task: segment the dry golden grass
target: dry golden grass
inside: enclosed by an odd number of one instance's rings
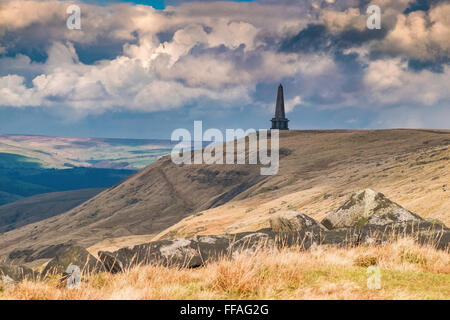
[[[317,171],[318,174],[306,179],[304,174],[295,179],[279,182],[280,188],[260,193],[248,198],[231,201],[221,206],[202,211],[185,218],[156,235],[154,240],[202,235],[247,232],[269,227],[269,220],[272,214],[281,210],[297,210],[319,221],[323,219],[327,214],[336,210],[355,192],[369,188],[385,194],[388,198],[424,218],[437,218],[450,226],[450,217],[448,209],[450,201],[450,192],[448,181],[450,181],[450,169],[448,162],[450,151],[448,146],[426,147],[388,156],[380,160],[381,153],[365,157],[365,161],[352,159]],[[273,180],[295,176],[297,170],[304,159],[299,156],[291,160],[287,158],[280,168],[281,172],[288,171]],[[311,155],[315,163],[321,159],[316,150]],[[346,149],[342,156],[356,152],[356,150]],[[336,146],[329,141],[328,147]],[[306,153],[301,157],[308,157]]]
[[[439,251],[430,246],[421,246],[406,238],[381,246],[346,248],[338,248],[319,246],[307,251],[301,251],[297,248],[263,251],[253,254],[243,253],[232,259],[224,259],[197,269],[182,269],[157,266],[142,266],[131,269],[124,273],[114,275],[103,273],[86,277],[82,283],[80,289],[68,289],[60,286],[58,278],[51,278],[44,281],[25,281],[7,288],[0,288],[0,299],[450,299],[450,252]],[[375,263],[381,269],[381,289],[377,290],[367,288],[367,267]]]
[[[277,210],[297,210],[319,221],[343,204],[352,193],[368,188],[384,193],[388,198],[423,217],[438,218],[449,226],[450,180],[450,130],[391,130],[357,131],[340,130],[324,131],[291,131],[281,133],[280,146],[284,151],[280,160],[280,174],[268,177],[261,177],[258,166],[248,165],[206,165],[176,166],[168,158],[164,158],[139,172],[117,186],[102,193],[72,211],[4,233],[0,235],[0,257],[6,257],[14,250],[41,250],[49,246],[70,241],[87,248],[94,253],[99,250],[115,250],[125,246],[148,242],[152,239],[161,239],[253,231],[270,226],[268,220]],[[237,194],[241,187],[246,185],[250,187]],[[231,201],[224,200],[233,197]]]

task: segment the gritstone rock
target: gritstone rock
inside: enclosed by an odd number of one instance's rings
[[[53,274],[63,274],[71,264],[79,267],[82,274],[99,272],[104,270],[102,263],[89,253],[85,248],[77,246],[73,246],[56,255],[46,266],[42,274],[44,275]]]
[[[26,279],[33,279],[36,277],[37,273],[36,273],[31,269],[24,266],[8,265],[0,265],[0,280],[5,281],[11,281],[17,282]]]
[[[333,229],[345,227],[361,227],[371,225],[382,226],[392,224],[403,224],[406,222],[419,222],[424,220],[421,217],[405,209],[387,198],[382,194],[366,188],[366,190],[353,194],[349,200],[337,210],[327,215],[322,224],[329,229]]]
[[[294,211],[278,211],[274,216],[270,218],[270,227],[273,232],[292,232],[299,231],[303,229],[307,229],[311,227],[315,226],[319,228],[324,228],[317,221],[305,214]]]

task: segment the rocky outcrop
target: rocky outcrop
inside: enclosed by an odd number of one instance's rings
[[[270,221],[271,228],[264,229],[254,232],[220,235],[198,236],[189,239],[184,238],[156,241],[125,248],[112,252],[98,251],[99,261],[84,248],[67,244],[55,246],[52,252],[57,254],[47,265],[41,275],[56,274],[64,274],[70,265],[78,266],[83,274],[103,271],[118,273],[139,265],[158,265],[188,268],[195,268],[222,258],[233,257],[244,252],[252,254],[260,249],[269,248],[275,250],[287,247],[295,247],[299,250],[306,250],[315,245],[350,246],[375,245],[407,236],[413,238],[420,243],[432,244],[439,249],[450,249],[450,230],[442,223],[436,220],[427,221],[394,203],[381,194],[369,189],[353,195],[343,206],[324,219],[325,227],[307,215],[294,211],[282,211],[275,214]],[[19,281],[27,275],[34,275],[31,269],[20,267],[10,267],[0,266],[0,273],[6,281]]]
[[[307,215],[296,211],[280,211],[276,213],[269,219],[271,230],[274,232],[294,232],[314,227],[323,228],[323,226],[315,220]]]
[[[119,272],[136,265],[145,264],[155,264],[167,266],[176,266],[181,267],[194,268],[202,265],[206,262],[224,255],[228,252],[232,237],[216,235],[210,236],[198,236],[191,239],[180,238],[180,239],[158,241],[126,248],[123,248],[111,253],[103,251],[98,252],[98,255],[107,270],[114,273]]]
[[[442,227],[446,229],[447,227],[441,220],[434,218],[427,218],[426,221],[434,225],[437,225]]]
[[[71,248],[74,244],[69,241],[69,242],[52,245],[43,247],[37,250],[29,248],[27,249],[17,249],[10,252],[8,256],[8,260],[18,265],[31,262],[35,260],[44,259],[51,259],[60,254]]]
[[[231,235],[221,235],[197,236],[191,239],[180,238],[180,239],[157,241],[139,245],[132,247],[120,249],[114,252],[107,252],[101,251],[97,254],[107,270],[114,273],[122,271],[134,266],[147,264],[193,268],[201,266],[209,262],[216,261],[223,257],[232,257],[243,252],[248,252],[252,253],[258,249],[289,246],[290,247],[295,245],[307,250],[311,245],[320,243],[320,229],[313,226],[311,228],[289,233],[277,233],[269,229],[265,229],[254,232],[250,232]]]
[[[257,232],[245,235],[234,241],[230,243],[228,253],[234,257],[239,254],[244,252],[248,254],[254,254],[258,250],[262,248],[273,247],[274,243],[274,239],[269,232],[265,232],[262,230],[261,232]]]
[[[17,282],[26,279],[34,279],[37,275],[38,274],[31,269],[24,266],[10,265],[0,265],[0,280],[2,280],[2,282],[12,282],[10,281]]]
[[[420,243],[430,243],[441,249],[449,249],[450,237],[450,231],[439,226],[425,221],[409,221],[401,224],[377,225],[368,225],[361,227],[350,227],[327,230],[313,225],[294,232],[274,232],[270,229],[265,229],[255,232],[243,233],[232,235],[219,235],[201,236],[190,239],[181,238],[179,239],[158,241],[127,248],[123,248],[114,252],[108,252],[100,251],[98,254],[107,271],[115,273],[120,272],[137,265],[157,265],[195,268],[224,257],[233,257],[242,252],[253,253],[259,249],[264,248],[278,249],[286,247],[296,247],[300,250],[306,250],[315,245],[330,245],[343,247],[365,245],[374,245],[408,236],[412,237]]]
[[[407,236],[413,237],[419,243],[435,245],[439,249],[449,250],[450,236],[450,230],[439,225],[424,221],[416,222],[412,221],[401,224],[377,225],[368,225],[361,227],[349,227],[330,230],[325,230],[316,226],[311,226],[295,232],[274,232],[270,229],[265,229],[254,232],[243,233],[232,235],[221,235],[197,236],[191,239],[180,238],[180,239],[157,241],[131,247],[123,248],[113,252],[99,251],[100,262],[90,255],[83,248],[75,247],[56,257],[45,268],[43,275],[55,273],[63,275],[69,265],[77,265],[82,269],[82,273],[104,271],[115,273],[122,272],[139,265],[158,265],[185,268],[195,268],[222,258],[231,258],[242,253],[252,254],[260,249],[268,249],[275,250],[287,247],[295,247],[299,250],[308,250],[311,246],[320,245],[328,245],[344,247],[366,245],[375,245]],[[8,276],[19,274],[8,271]]]
[[[105,270],[102,263],[93,256],[85,249],[81,247],[77,246],[72,246],[61,252],[56,255],[46,266],[42,274],[44,276],[51,274],[63,274],[67,269],[70,265],[74,265],[80,268],[82,274],[93,273]]]
[[[439,249],[446,250],[450,248],[450,230],[441,226],[424,221],[415,222],[415,220],[397,224],[392,223],[388,225],[368,225],[361,227],[350,227],[328,230],[322,233],[320,245],[331,245],[343,247],[365,245],[378,245],[390,241],[394,241],[397,239],[407,237],[415,239],[419,244],[430,244]]]
[[[109,272],[114,273],[122,272],[137,265],[158,265],[188,268],[195,268],[212,261],[216,261],[222,257],[233,257],[243,252],[252,253],[261,248],[279,248],[296,246],[300,250],[305,250],[315,245],[351,246],[380,244],[400,237],[411,236],[421,243],[433,243],[437,248],[444,249],[449,248],[450,236],[450,230],[441,224],[427,221],[401,207],[380,194],[368,189],[354,195],[342,206],[335,212],[327,216],[323,223],[328,229],[307,215],[294,211],[282,211],[275,214],[270,220],[271,228],[252,232],[222,235],[196,236],[190,239],[184,238],[156,241],[125,248],[112,252],[100,251],[98,255],[104,269]],[[82,250],[74,248],[62,256],[58,256],[46,269],[56,265],[62,266],[57,271],[63,272],[69,262],[81,265],[91,256]],[[89,265],[98,270],[98,264]]]
[[[407,222],[420,222],[424,220],[417,215],[405,209],[387,198],[382,194],[366,188],[366,190],[353,194],[349,200],[337,210],[327,215],[322,224],[329,229],[333,229],[345,227],[363,227],[368,225],[383,226],[391,224],[403,224]]]
[[[124,266],[122,262],[122,258],[120,257],[116,254],[104,251],[99,251],[98,254],[99,258],[105,269],[107,271],[114,274],[125,271],[125,270]]]

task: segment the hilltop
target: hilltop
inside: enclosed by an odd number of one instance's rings
[[[269,227],[269,220],[273,213],[282,210],[297,210],[320,221],[329,213],[337,209],[353,193],[368,187],[385,194],[392,200],[425,218],[430,217],[438,218],[448,224],[450,220],[448,208],[450,201],[449,183],[450,179],[450,131],[414,130],[383,130],[378,131],[292,131],[283,135],[280,147],[290,154],[281,160],[280,175],[269,178],[247,195],[225,205],[200,212],[186,218],[157,235],[154,239],[162,239],[211,234],[234,233],[252,231]]]

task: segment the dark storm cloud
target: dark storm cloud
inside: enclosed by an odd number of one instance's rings
[[[95,42],[86,44],[82,43],[78,43],[74,44],[77,53],[80,61],[85,64],[92,64],[100,60],[111,60],[123,54],[123,45],[127,43],[128,44],[137,44],[137,39],[133,41],[119,41],[114,39],[99,37]]]
[[[24,2],[18,1],[7,1],[2,9],[5,11],[3,19],[0,24],[0,54],[9,57],[21,54],[28,56],[34,62],[45,62],[48,57],[47,52],[53,43],[70,41],[74,44],[80,56],[80,60],[84,63],[90,64],[102,59],[111,59],[122,54],[122,48],[124,44],[136,43],[137,37],[132,28],[127,28],[129,16],[128,5],[117,4],[106,9],[84,3],[77,3],[81,9],[81,30],[69,30],[66,25],[68,15],[66,10],[72,3],[37,0]]]
[[[405,9],[404,13],[407,14],[417,11],[428,11],[433,6],[443,2],[448,1],[449,0],[414,0],[416,1],[411,1],[407,9]]]
[[[408,60],[408,67],[409,69],[414,71],[419,72],[423,70],[427,70],[432,72],[435,73],[443,73],[444,71],[444,66],[446,65],[450,65],[450,58],[447,58],[440,61],[425,61],[413,59]]]
[[[328,52],[333,52],[364,45],[364,44],[373,40],[380,40],[384,38],[388,30],[366,30],[362,31],[358,30],[346,30],[337,34],[331,33],[325,25],[317,24],[310,24],[296,35],[292,37],[282,40],[280,47],[280,51],[284,52],[301,53]]]
[[[371,30],[358,28],[356,24],[341,28],[341,30],[331,30],[328,25],[321,23],[310,24],[296,35],[285,38],[279,43],[279,52],[300,53],[326,53],[340,55],[347,49],[364,48],[368,48],[368,56],[370,60],[376,60],[388,58],[402,57],[408,60],[408,68],[414,71],[428,70],[432,72],[443,72],[444,66],[450,63],[450,55],[440,48],[446,45],[445,43],[448,39],[442,39],[444,43],[433,43],[428,46],[430,54],[413,54],[413,48],[396,48],[390,44],[398,45],[389,37],[395,32],[400,34],[402,27],[405,29],[411,28],[411,35],[421,30],[413,31],[412,28],[418,25],[417,20],[412,20],[407,14],[419,11],[423,11],[425,15],[424,24],[430,33],[437,33],[430,28],[437,25],[438,21],[431,21],[429,15],[429,10],[439,4],[445,3],[444,1],[432,0],[419,0],[410,3],[404,14],[407,19],[411,19],[404,27],[398,25],[398,18],[394,19],[388,17],[390,23],[384,23],[381,30]],[[362,0],[359,7],[363,13],[364,5],[360,5],[367,2]],[[412,36],[408,34],[404,35],[405,40]],[[442,26],[439,30],[442,34]],[[434,17],[436,16],[435,10]]]
[[[33,61],[43,63],[47,60],[48,56],[47,51],[55,41],[65,41],[66,37],[62,36],[49,37],[46,26],[36,24],[19,31],[6,31],[4,35],[0,40],[0,46],[5,48],[5,52],[0,56],[13,57],[19,54],[26,55]],[[137,43],[137,39],[135,40],[127,41],[99,35],[96,39],[91,42],[73,42],[81,62],[87,64],[92,64],[99,60],[107,59],[111,60],[123,53],[123,44],[133,44]]]

